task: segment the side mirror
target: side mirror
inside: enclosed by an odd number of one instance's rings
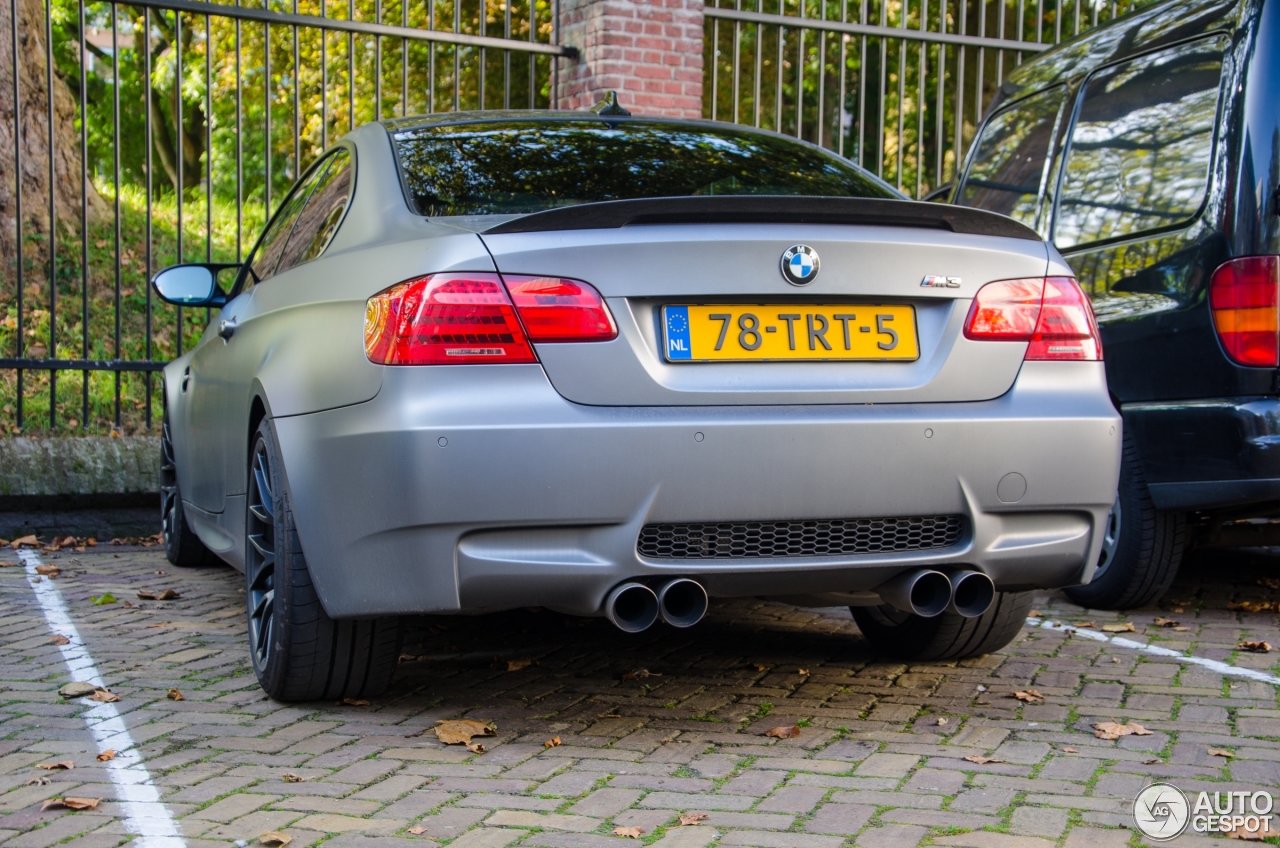
[[[238,269],[240,265],[232,264],[182,264],[169,267],[156,274],[152,282],[159,297],[168,303],[180,306],[217,307],[226,304],[226,296],[216,283],[219,273],[228,269]]]

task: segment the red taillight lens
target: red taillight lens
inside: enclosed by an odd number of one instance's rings
[[[1275,367],[1280,363],[1280,319],[1277,309],[1280,290],[1280,257],[1274,256],[1241,257],[1225,263],[1215,270],[1210,281],[1210,305],[1216,330],[1228,356],[1237,363],[1249,366]]]
[[[367,303],[365,335],[366,355],[375,363],[393,365],[533,363],[537,361],[507,293],[496,274],[473,273],[432,274],[402,283],[372,297]]]
[[[964,331],[967,338],[982,341],[1027,341],[1028,345],[1024,360],[1101,360],[1102,356],[1100,337],[1090,302],[1075,280],[1068,277],[1049,277],[991,282],[979,290],[970,308]]]
[[[610,313],[597,291],[585,282],[558,278],[504,275],[504,279],[516,308],[533,342],[581,342],[608,341],[617,337],[617,331]]]

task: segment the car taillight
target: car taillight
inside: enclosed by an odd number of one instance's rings
[[[1216,330],[1227,355],[1240,365],[1268,367],[1280,365],[1280,317],[1277,310],[1280,297],[1280,256],[1254,256],[1231,260],[1218,267],[1211,276],[1209,291],[1210,305]]]
[[[366,312],[365,347],[368,358],[375,363],[393,365],[464,364],[473,363],[532,363],[538,361],[503,284],[496,274],[476,273],[445,273],[425,276],[396,285],[368,299]]]
[[[597,291],[585,282],[560,278],[504,275],[503,279],[511,295],[512,300],[533,342],[579,342],[608,341],[617,337],[617,331],[610,313]]]
[[[970,308],[964,331],[966,338],[981,341],[1027,341],[1028,345],[1024,360],[1102,360],[1100,337],[1090,302],[1075,280],[1068,277],[1049,277],[999,281],[986,284],[978,292]]]

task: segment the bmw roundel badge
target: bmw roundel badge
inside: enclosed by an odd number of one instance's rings
[[[787,249],[782,255],[780,265],[782,276],[791,284],[797,286],[806,286],[816,278],[820,269],[820,261],[817,252],[807,245],[797,244]]]

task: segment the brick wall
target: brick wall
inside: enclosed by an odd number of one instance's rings
[[[554,108],[581,109],[594,104],[608,89],[617,91],[621,105],[635,113],[694,118],[702,118],[703,52],[703,0],[559,0],[559,42],[579,49],[578,61],[561,60],[556,79]]]

